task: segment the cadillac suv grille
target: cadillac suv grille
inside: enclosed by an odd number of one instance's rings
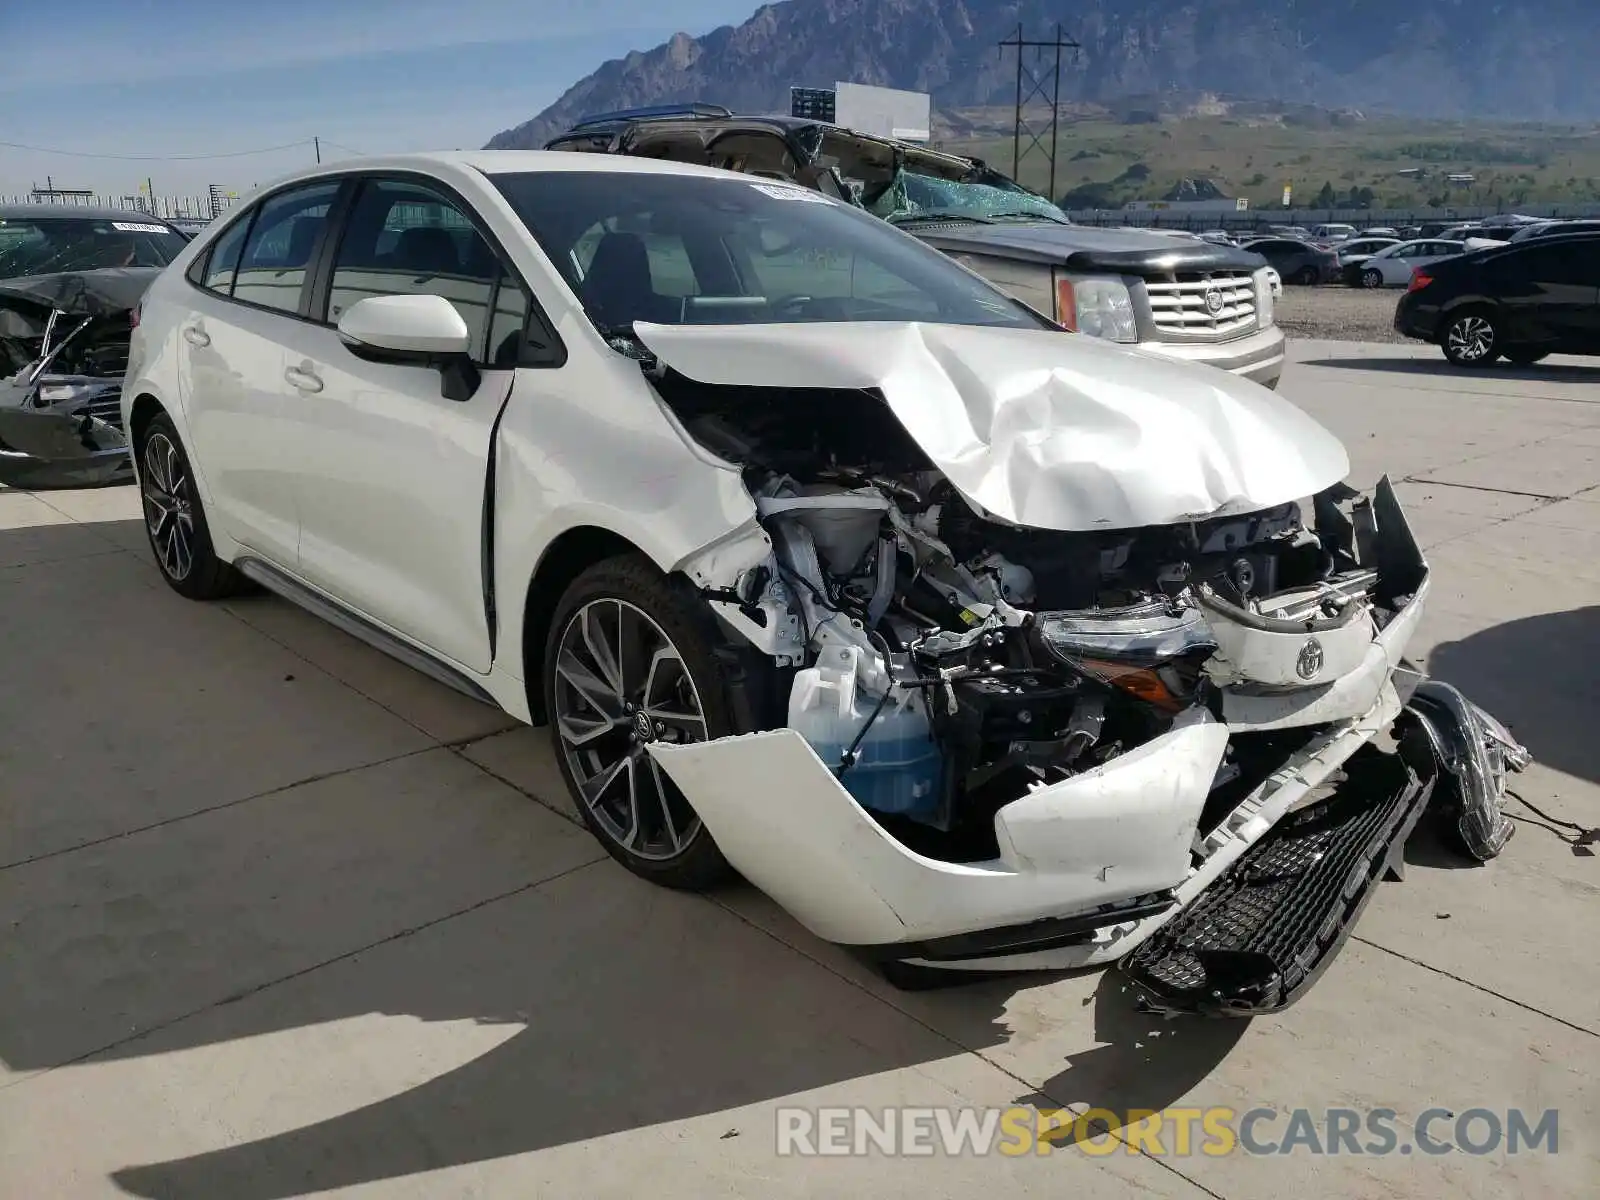
[[[1255,284],[1250,272],[1180,272],[1172,276],[1148,279],[1145,285],[1155,326],[1164,334],[1175,335],[1184,340],[1219,340],[1253,330],[1256,325]]]

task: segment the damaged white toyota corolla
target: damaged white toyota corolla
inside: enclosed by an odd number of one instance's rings
[[[563,777],[591,831],[630,870],[666,885],[703,888],[739,871],[821,937],[868,952],[902,982],[943,970],[1054,968],[1121,960],[1150,1005],[1169,1010],[1253,1013],[1290,1004],[1329,962],[1430,804],[1469,856],[1490,859],[1509,837],[1503,782],[1528,756],[1493,718],[1403,663],[1430,585],[1429,571],[1388,484],[1358,496],[1340,443],[1290,402],[1250,382],[1067,333],[913,238],[821,194],[766,180],[637,159],[485,152],[383,159],[307,172],[267,188],[190,248],[151,288],[139,313],[123,403],[156,559],[174,589],[200,599],[255,581],[522,720],[550,724]]]

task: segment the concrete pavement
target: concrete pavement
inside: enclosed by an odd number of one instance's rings
[[[1593,953],[1600,864],[1525,808],[1509,850],[1491,866],[1469,869],[1416,838],[1405,882],[1383,885],[1343,955],[1303,1001],[1280,1016],[1247,1022],[1154,1021],[1134,1014],[1115,973],[1012,979],[929,993],[898,993],[747,888],[701,899],[647,887],[622,872],[574,822],[541,731],[524,730],[270,597],[196,606],[169,593],[150,565],[132,488],[0,497],[0,1195],[25,1199],[117,1195],[265,1200],[325,1191],[367,1196],[952,1196],[976,1193],[1196,1198],[1593,1196],[1600,1169],[1600,964]],[[1466,375],[1411,347],[1299,342],[1282,390],[1347,439],[1359,484],[1393,475],[1437,573],[1419,650],[1429,666],[1507,721],[1538,757],[1517,790],[1550,815],[1600,826],[1600,365],[1572,359]],[[1080,1146],[1023,1158],[776,1157],[778,1105],[1005,1105],[1017,1102],[1117,1111],[1186,1106],[1431,1109],[1560,1110],[1558,1154],[1390,1156],[1092,1154]]]

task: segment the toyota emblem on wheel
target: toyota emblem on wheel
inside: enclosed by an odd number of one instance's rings
[[[1320,671],[1324,662],[1324,654],[1322,644],[1315,638],[1309,638],[1300,650],[1296,666],[1297,674],[1307,680],[1314,678]]]
[[[1211,286],[1204,294],[1204,301],[1207,312],[1213,316],[1218,315],[1224,306],[1224,298],[1219,288]]]

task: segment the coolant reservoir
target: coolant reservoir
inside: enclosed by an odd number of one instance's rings
[[[943,780],[943,759],[932,733],[922,691],[894,686],[889,697],[868,728],[856,751],[856,761],[843,772],[840,781],[863,808],[929,822],[937,819]],[[789,702],[788,725],[803,736],[830,770],[837,767],[878,704],[879,696],[858,693],[859,648],[827,649],[816,665],[796,674]]]

